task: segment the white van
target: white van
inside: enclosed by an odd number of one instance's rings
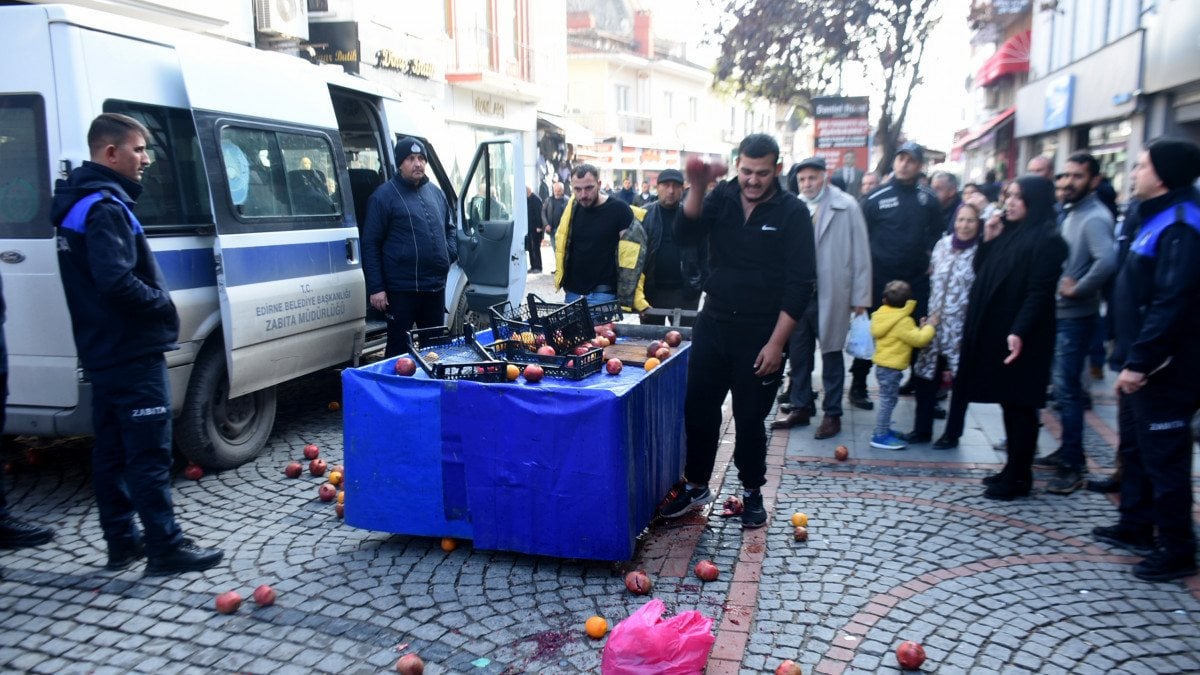
[[[0,6],[0,43],[19,57],[0,62],[0,267],[8,309],[6,331],[10,367],[6,433],[51,436],[90,433],[90,387],[79,368],[57,262],[55,231],[48,215],[54,182],[89,157],[85,133],[100,112],[119,112],[139,119],[151,132],[151,159],[136,209],[181,315],[180,349],[167,354],[176,419],[175,444],[187,458],[213,468],[233,467],[254,458],[265,444],[275,419],[276,385],[323,368],[355,361],[373,345],[383,346],[384,322],[369,315],[359,247],[361,219],[369,194],[394,174],[393,144],[407,134],[427,139],[437,131],[432,115],[414,116],[395,92],[329,67],[74,6]],[[457,210],[459,259],[450,272],[446,294],[447,324],[459,328],[468,314],[505,300],[518,304],[524,295],[525,192],[520,137],[514,134],[481,144],[461,190],[451,184],[430,144],[430,171]],[[485,203],[486,209],[466,209],[467,203]]]

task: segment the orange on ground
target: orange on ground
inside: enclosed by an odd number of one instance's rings
[[[792,514],[791,521],[792,526],[807,526],[808,522],[808,518],[807,514],[800,512]]]
[[[658,366],[661,362],[660,360],[654,357],[650,357],[645,361],[644,368],[647,371],[651,371]]]
[[[345,497],[345,493],[343,489],[343,491],[338,491],[336,496],[336,500],[338,504],[344,504]]]
[[[336,486],[341,484],[343,480],[343,474],[340,472],[335,470],[329,474],[328,478],[329,482]]]
[[[599,616],[593,616],[585,622],[585,630],[588,636],[594,639],[599,639],[605,636],[609,627],[606,620]]]

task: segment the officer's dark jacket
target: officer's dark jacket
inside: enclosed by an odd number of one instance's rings
[[[130,211],[141,192],[140,185],[99,164],[86,161],[67,178],[57,183],[52,206],[52,220],[57,229],[61,277],[71,317],[77,351],[84,370],[111,368],[147,355],[177,349],[179,322],[177,312],[142,228]],[[98,191],[105,195],[82,214],[81,208],[68,218],[77,202]]]
[[[944,231],[946,222],[943,218],[936,194],[931,190],[914,182],[906,184],[893,180],[872,192],[865,200],[863,209],[871,248],[875,286],[879,287],[891,280],[898,279],[912,282],[918,278],[927,275],[931,250]],[[874,296],[873,301],[878,302],[879,298]]]
[[[363,264],[368,296],[383,291],[439,291],[445,289],[450,264],[457,259],[457,242],[455,226],[450,218],[449,205],[443,192],[424,177],[416,186],[398,174],[377,188],[368,200],[362,240]]]

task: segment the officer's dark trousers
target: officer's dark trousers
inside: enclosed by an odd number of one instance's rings
[[[387,343],[384,356],[388,358],[409,352],[409,343],[408,332],[415,324],[417,328],[424,328],[442,326],[445,316],[445,290],[437,291],[387,292],[388,306],[385,314],[388,324]]]
[[[718,447],[722,417],[721,407],[727,395],[732,392],[733,417],[736,427],[734,459],[742,485],[747,489],[757,489],[766,482],[766,442],[765,419],[771,408],[781,380],[782,369],[764,378],[755,375],[754,361],[774,330],[776,317],[717,317],[706,309],[697,316],[689,358],[685,413],[687,443],[686,480],[698,484],[707,484],[712,474]]]
[[[95,442],[93,450],[93,481],[102,530],[109,546],[127,547],[142,539],[134,522],[135,513],[141,521],[147,554],[152,558],[167,552],[182,542],[182,535],[174,517],[169,470],[171,465],[171,405],[166,363],[163,354],[151,354],[115,367],[86,371],[91,382]]]

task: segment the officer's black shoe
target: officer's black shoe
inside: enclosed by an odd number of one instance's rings
[[[1141,555],[1148,555],[1154,550],[1155,542],[1152,533],[1148,532],[1139,533],[1127,528],[1119,526],[1113,526],[1096,527],[1092,531],[1093,538],[1101,542],[1128,550]]]
[[[1159,548],[1153,552],[1142,561],[1134,566],[1133,571],[1134,576],[1141,580],[1155,582],[1164,582],[1196,575],[1197,569],[1194,552],[1189,554],[1173,555]]]
[[[16,549],[39,546],[49,542],[55,536],[52,528],[35,525],[10,516],[0,519],[0,549]]]
[[[743,498],[744,502],[744,509],[741,515],[742,524],[744,529],[753,529],[762,527],[767,521],[767,514],[764,507],[762,494],[760,490],[751,490],[746,493]]]
[[[109,544],[108,557],[105,569],[115,571],[126,569],[135,562],[140,559],[145,557],[145,551],[143,543],[139,542],[135,542],[130,544]]]
[[[223,551],[219,549],[206,549],[200,548],[186,540],[168,553],[150,558],[143,576],[166,576],[186,572],[207,570],[220,563],[223,557]]]

